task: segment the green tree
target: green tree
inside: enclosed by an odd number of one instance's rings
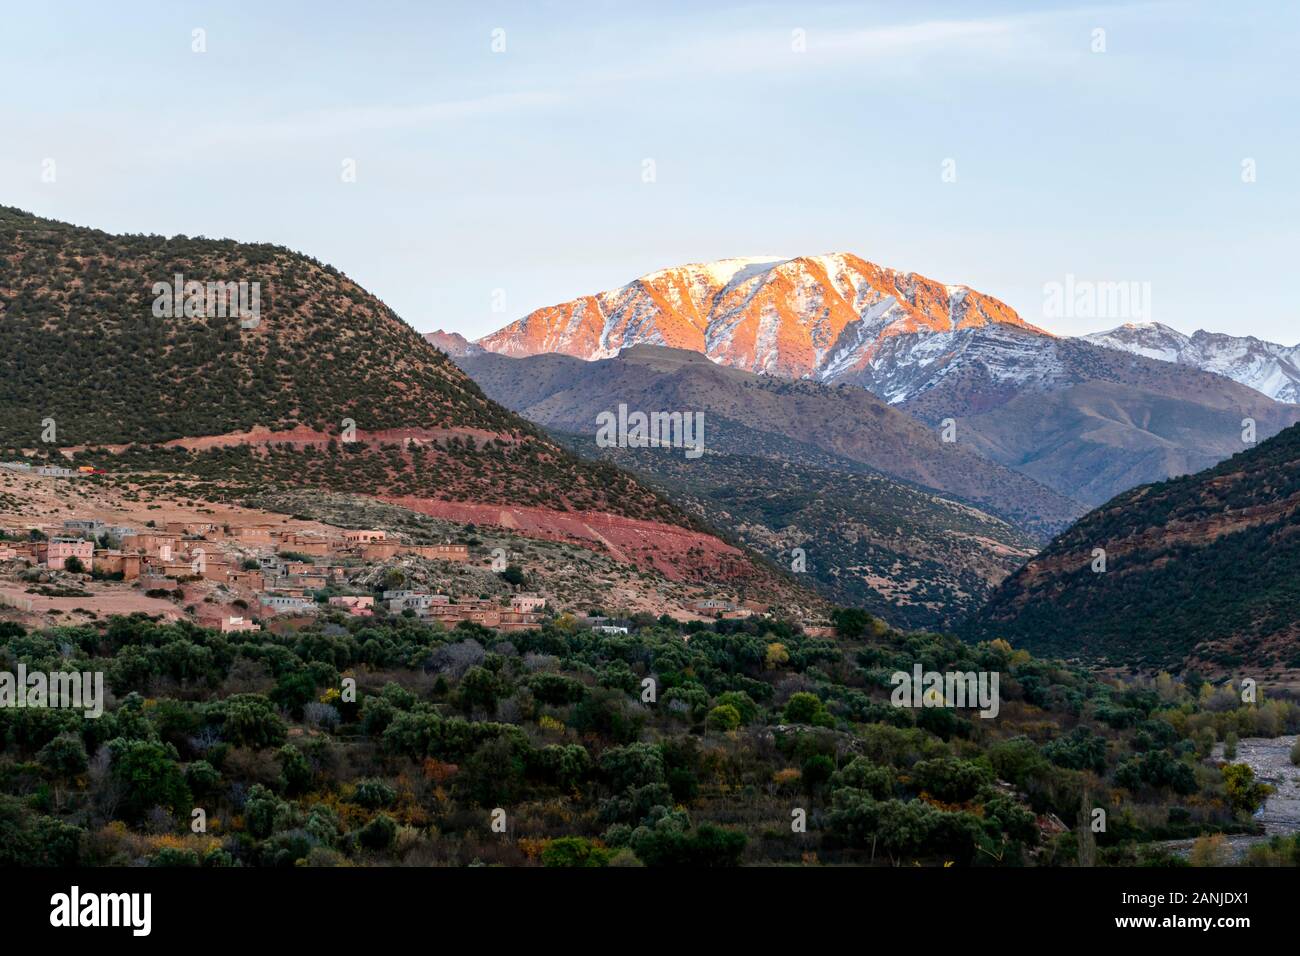
[[[129,817],[138,817],[154,806],[162,806],[177,812],[189,812],[191,796],[173,746],[152,741],[117,739],[109,744],[112,772],[123,791],[122,810]]]
[[[545,867],[602,867],[607,865],[614,854],[613,850],[607,848],[596,842],[583,837],[571,836],[549,840],[542,850],[541,861]]]
[[[56,777],[67,779],[85,772],[88,765],[88,757],[80,735],[72,733],[64,733],[56,737],[43,747],[37,755],[38,762]]]
[[[706,723],[709,728],[720,732],[727,732],[735,730],[741,724],[741,715],[737,708],[730,704],[724,704],[713,708],[708,714]]]

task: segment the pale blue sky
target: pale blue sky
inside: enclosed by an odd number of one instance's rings
[[[1152,317],[1188,332],[1199,327],[1296,343],[1300,335],[1294,264],[1300,247],[1300,5],[1284,2],[1057,5],[1050,2],[742,3],[154,3],[4,3],[0,4],[0,203],[111,231],[181,233],[281,243],[341,267],[422,331],[444,326],[477,337],[537,307],[617,285],[662,266],[731,256],[846,252],[994,294],[1053,331],[1081,334],[1118,321],[1044,318],[1044,283],[1078,279],[1151,282]],[[207,53],[192,53],[192,29],[207,29]],[[339,181],[344,158],[357,160],[357,182]],[[1242,160],[1256,161],[1257,182],[1242,183]],[[1095,28],[1105,29],[1106,53],[1091,53]],[[44,159],[55,159],[56,182],[41,182]],[[505,53],[492,52],[492,30],[505,30]],[[942,162],[955,159],[956,182],[942,182]],[[794,29],[806,31],[806,53],[791,49]],[[657,181],[642,182],[643,160],[654,159]],[[495,289],[504,290],[505,312],[491,311]]]

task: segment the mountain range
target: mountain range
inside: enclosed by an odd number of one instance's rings
[[[554,353],[595,361],[640,343],[697,351],[718,364],[769,375],[861,387],[933,428],[951,422],[958,442],[1074,501],[1093,507],[1134,486],[1200,470],[1241,449],[1243,419],[1254,420],[1256,433],[1264,438],[1300,420],[1300,408],[1285,405],[1222,375],[1074,339],[1056,337],[1022,320],[1008,305],[972,289],[878,266],[850,253],[792,258],[732,259],[660,270],[616,288],[536,311],[477,341],[478,348],[512,357]]]
[[[704,413],[707,450],[774,457],[847,471],[879,473],[963,501],[1028,530],[1047,535],[1064,527],[1086,509],[1027,477],[976,454],[960,443],[944,442],[941,435],[862,389],[761,375],[716,364],[690,350],[636,345],[611,358],[589,362],[553,353],[515,360],[491,353],[463,356],[457,360],[485,393],[545,428],[594,436],[596,416],[623,403],[633,410],[695,410]]]
[[[1198,330],[1190,336],[1156,322],[1126,324],[1109,331],[1083,336],[1084,340],[1101,346],[1213,372],[1248,386],[1280,402],[1300,403],[1300,344],[1289,347],[1248,336],[1235,336]]]
[[[594,362],[553,354],[514,359],[486,352],[456,359],[488,395],[549,429],[579,454],[611,461],[636,474],[679,504],[777,562],[790,566],[796,547],[803,552],[808,576],[837,602],[865,607],[893,622],[925,628],[951,624],[979,605],[993,586],[1030,556],[1041,541],[1082,512],[1081,506],[940,436],[862,389],[764,376],[718,365],[692,351],[640,345]],[[703,413],[705,454],[694,459],[673,448],[599,448],[595,440],[595,416],[620,404],[636,409],[690,409]]]

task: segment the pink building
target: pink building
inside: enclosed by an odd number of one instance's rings
[[[385,540],[385,532],[381,530],[350,530],[344,532],[344,539],[349,544],[364,544],[381,541]]]
[[[544,608],[546,604],[546,598],[533,594],[518,594],[511,598],[511,610],[518,613],[530,613]]]
[[[41,543],[38,549],[38,560],[54,570],[63,570],[67,560],[74,557],[80,560],[84,568],[91,569],[93,562],[94,542],[78,539],[56,537]]]

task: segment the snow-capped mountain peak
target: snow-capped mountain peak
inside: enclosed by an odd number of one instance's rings
[[[1167,326],[1149,322],[1127,324],[1111,330],[1084,336],[1083,340],[1100,346],[1194,367],[1225,376],[1282,402],[1300,403],[1300,345],[1289,347],[1251,337],[1240,337],[1200,330],[1189,336]]]
[[[716,362],[756,372],[828,380],[875,380],[898,363],[911,368],[905,382],[879,383],[892,402],[904,400],[915,386],[915,368],[928,368],[981,329],[1003,328],[1027,335],[1047,337],[1047,333],[1026,324],[1010,306],[963,285],[943,284],[923,276],[882,267],[845,251],[808,256],[735,258],[676,266],[648,273],[621,287],[539,310],[478,341],[483,348],[515,357],[553,351],[591,360],[609,357],[634,344],[662,345],[700,351]],[[934,336],[942,336],[913,358],[910,351]]]

